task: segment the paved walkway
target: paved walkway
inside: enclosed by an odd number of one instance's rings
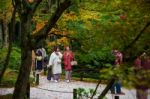
[[[73,93],[72,93],[74,88],[84,88],[88,89],[90,88],[94,89],[96,86],[96,84],[94,83],[89,83],[77,81],[73,81],[69,83],[67,83],[63,81],[61,81],[57,83],[47,81],[46,77],[42,76],[40,76],[40,82],[39,86],[31,88],[31,99],[72,99],[73,97]],[[135,96],[135,90],[131,90],[123,89],[123,92],[125,92],[125,95],[121,95],[120,98],[121,99],[136,99]],[[11,93],[13,92],[13,88],[1,88],[0,90],[0,94],[6,94]],[[99,95],[105,87],[105,85],[100,85],[97,92]],[[106,95],[107,99],[113,99],[112,94],[111,96],[110,92]],[[87,99],[86,97],[85,99]]]

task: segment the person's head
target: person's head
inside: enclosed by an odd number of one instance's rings
[[[59,51],[59,47],[58,46],[54,46],[53,51],[58,52]]]
[[[116,49],[115,48],[112,52],[114,53],[112,54],[117,54],[119,51]]]
[[[66,51],[69,51],[70,49],[69,45],[68,47],[67,45],[65,48]]]
[[[41,51],[37,51],[36,55],[39,56],[43,55],[42,54],[42,52]]]
[[[146,52],[143,52],[141,56],[139,57],[143,60],[147,60],[148,58],[148,56]]]

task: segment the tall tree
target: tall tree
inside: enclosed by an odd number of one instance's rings
[[[44,25],[45,26],[38,31],[38,32],[33,35],[31,29],[31,22],[33,18],[34,14],[37,9],[37,8],[42,1],[43,0],[33,0],[35,1],[29,0],[14,0],[16,5],[17,11],[20,17],[21,25],[21,65],[19,73],[19,75],[16,82],[15,87],[13,98],[14,99],[20,99],[25,98],[26,91],[27,85],[29,81],[29,77],[31,66],[31,54],[32,50],[37,43],[38,43],[47,36],[49,32],[55,24],[61,15],[65,10],[66,9],[70,6],[73,0],[51,0],[54,2],[50,4],[52,5],[51,6],[50,10],[48,23]]]

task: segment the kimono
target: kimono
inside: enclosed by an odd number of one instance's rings
[[[141,82],[146,81],[148,80],[145,75],[149,75],[147,71],[149,71],[150,69],[150,59],[143,60],[139,58],[137,58],[134,62],[135,74],[137,79],[136,86],[135,84],[137,94],[135,95],[137,95],[137,99],[148,99],[148,90],[149,86]]]
[[[66,50],[63,55],[64,62],[64,66],[65,70],[72,70],[71,61],[73,61],[74,57],[73,52],[71,51],[67,52]]]
[[[57,56],[56,52],[54,52],[51,54],[48,64],[48,67],[52,66],[52,74],[61,74],[62,73],[62,69],[61,62],[62,54],[59,52],[57,52],[58,54]]]

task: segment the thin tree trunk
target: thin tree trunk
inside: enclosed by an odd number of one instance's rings
[[[105,89],[103,91],[98,98],[99,99],[103,99],[110,89],[114,83],[115,82],[115,78],[114,78],[110,79],[110,80],[107,85]]]
[[[100,79],[92,95],[90,99],[93,99],[94,95],[95,95],[98,88],[101,82],[101,81]]]
[[[2,28],[2,23],[0,19],[0,48],[2,48],[2,44],[4,43],[2,43],[3,41]]]
[[[133,46],[139,39],[142,35],[143,33],[144,35],[144,31],[150,26],[150,20],[143,28],[135,38],[131,43],[128,43],[130,44],[126,46],[124,50],[125,50],[125,51]]]
[[[3,26],[3,37],[4,35],[3,39],[4,43],[3,41],[4,48],[5,46],[7,49],[8,45],[8,41],[9,37],[8,30],[8,25],[6,19],[7,21],[6,16],[6,14],[4,13]]]
[[[10,27],[9,35],[9,39],[8,52],[5,60],[4,63],[2,71],[0,73],[0,84],[2,79],[2,78],[8,66],[10,58],[10,56],[12,48],[12,37],[14,33],[15,27],[15,18],[16,12],[16,8],[15,8],[12,14],[11,22]]]
[[[13,99],[22,99],[26,98],[27,86],[27,85],[29,82],[29,77],[31,68],[32,58],[32,53],[30,43],[30,38],[29,36],[31,31],[30,30],[31,26],[30,28],[31,24],[31,16],[29,15],[25,15],[27,16],[22,16],[23,19],[21,21],[21,65],[18,78],[17,77],[17,81],[15,85],[15,91],[14,89]]]

